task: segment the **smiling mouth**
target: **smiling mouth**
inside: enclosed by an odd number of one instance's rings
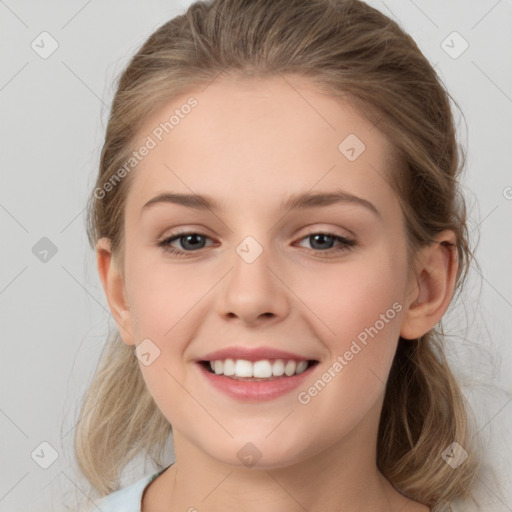
[[[210,361],[199,361],[198,363],[206,369],[210,373],[222,377],[231,378],[229,379],[244,381],[251,381],[255,382],[262,381],[270,381],[280,379],[293,377],[299,375],[304,372],[308,370],[312,367],[317,365],[320,362],[316,360],[308,360],[305,368],[302,372],[291,375],[281,374],[283,375],[273,375],[269,377],[245,377],[234,375],[224,375],[223,373],[217,374],[211,367]]]

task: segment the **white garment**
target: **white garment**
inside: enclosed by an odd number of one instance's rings
[[[116,491],[102,498],[91,507],[88,512],[100,510],[103,512],[141,512],[142,500],[142,496],[144,491],[151,482],[168,468],[169,466],[160,471],[151,475],[146,476],[132,484]]]

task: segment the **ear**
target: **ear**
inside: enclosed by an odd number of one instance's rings
[[[96,244],[96,254],[98,271],[109,306],[111,312],[118,327],[121,336],[126,344],[130,345],[134,345],[131,315],[126,299],[125,292],[124,277],[119,269],[111,252],[110,238],[100,238]]]
[[[401,327],[400,336],[405,339],[415,339],[421,337],[438,323],[447,309],[453,296],[458,266],[455,232],[447,229],[439,234],[431,244],[421,250],[418,256],[418,261],[410,282],[407,309]]]

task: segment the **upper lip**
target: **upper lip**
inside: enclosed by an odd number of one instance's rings
[[[271,347],[264,347],[250,348],[242,346],[233,346],[211,352],[195,360],[198,361],[210,361],[230,359],[242,359],[250,361],[254,361],[266,359],[277,359],[301,361],[306,360],[304,361],[314,360],[314,359],[293,353],[281,350]]]

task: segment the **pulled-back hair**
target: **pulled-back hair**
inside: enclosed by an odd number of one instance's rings
[[[395,147],[398,160],[389,177],[405,217],[409,264],[419,249],[430,243],[445,228],[455,231],[458,266],[454,299],[463,287],[473,255],[468,238],[466,204],[459,187],[465,154],[457,143],[449,92],[412,38],[395,22],[377,10],[358,0],[218,0],[194,2],[185,13],[171,19],[152,34],[131,60],[120,77],[110,113],[95,189],[89,198],[87,228],[92,248],[100,237],[109,237],[114,256],[122,263],[124,209],[135,169],[106,194],[98,194],[128,159],[141,128],[150,115],[174,97],[210,83],[222,73],[257,79],[293,74],[310,78],[323,92],[347,100],[386,135]],[[453,500],[470,498],[479,460],[478,451],[472,444],[470,409],[447,363],[443,346],[445,337],[440,324],[416,340],[400,339],[387,384],[377,441],[377,466],[398,491],[435,509]],[[172,429],[147,390],[132,347],[126,345],[117,331],[108,338],[91,385],[85,396],[76,433],[75,448],[80,469],[100,496],[118,490],[122,469],[140,451],[158,460]],[[470,456],[455,470],[440,456],[453,441],[459,443]]]

